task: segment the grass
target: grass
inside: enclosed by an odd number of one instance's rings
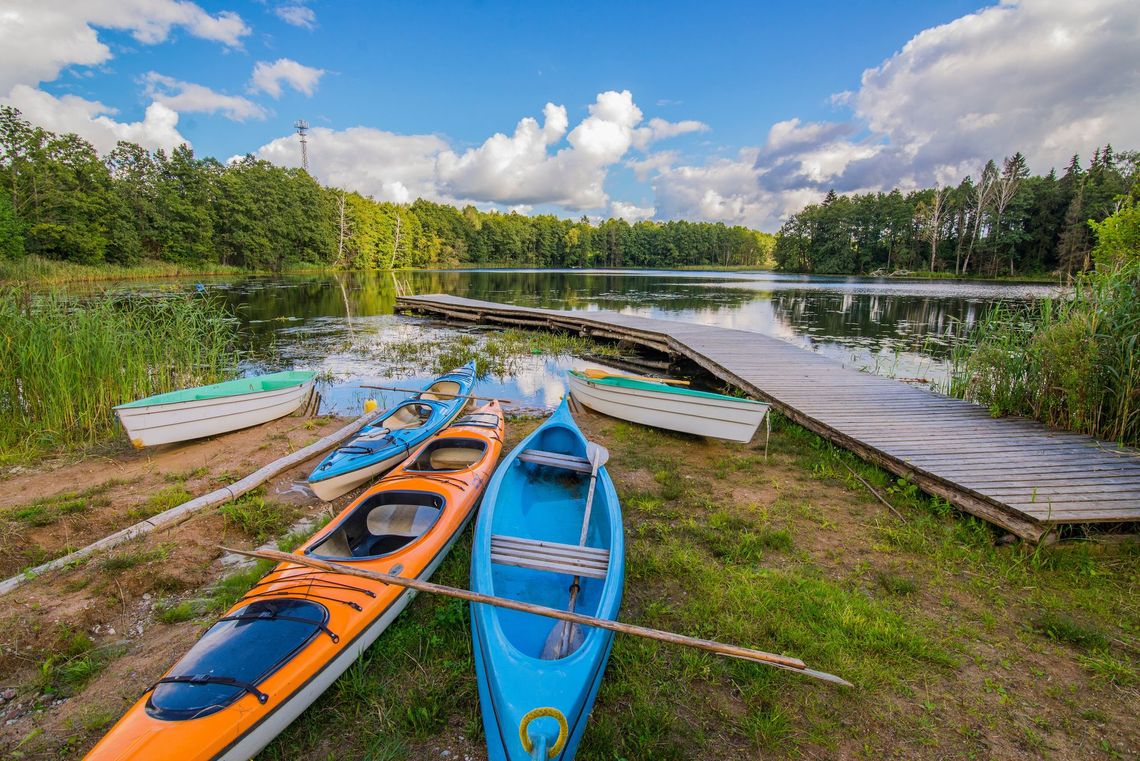
[[[125,648],[119,645],[97,647],[88,635],[67,625],[61,625],[57,627],[44,659],[38,664],[38,688],[48,695],[66,697],[79,691],[106,666],[109,661],[125,652]]]
[[[16,260],[0,259],[0,283],[22,283],[55,284],[104,281],[122,279],[137,279],[171,277],[208,274],[225,275],[249,274],[248,270],[224,264],[204,264],[199,266],[152,260],[129,266],[107,264],[85,265],[33,256],[28,256]]]
[[[951,394],[979,402],[997,416],[1014,414],[1032,417],[1046,423],[1134,446],[1140,444],[1140,351],[1140,300],[1136,296],[1140,281],[1140,258],[1125,266],[1094,271],[1080,277],[1071,298],[1045,299],[1028,308],[998,307],[955,344],[947,390]]]
[[[1069,615],[1058,611],[1045,611],[1036,617],[1031,623],[1032,629],[1054,640],[1067,643],[1081,648],[1106,649],[1109,643],[1108,639],[1100,629],[1077,621]]]
[[[26,505],[8,508],[1,514],[3,518],[32,527],[50,526],[66,516],[85,512],[92,508],[109,504],[109,499],[104,496],[105,492],[126,482],[118,479],[113,479],[80,491],[72,491],[37,500]]]
[[[128,509],[127,514],[131,519],[142,520],[146,519],[182,504],[193,497],[181,484],[162,488],[153,494],[142,504]]]
[[[83,299],[56,292],[39,292],[0,286],[0,368],[0,460],[26,459],[46,450],[90,445],[120,435],[113,406],[149,395],[223,379],[235,367],[236,357],[231,348],[235,325],[219,304],[199,296],[168,295],[159,297],[106,297]]]
[[[227,525],[234,526],[251,539],[259,543],[279,534],[289,526],[296,514],[296,510],[283,504],[267,501],[259,491],[249,493],[221,506],[219,510]]]
[[[167,559],[173,549],[173,545],[169,543],[164,543],[155,547],[149,548],[138,548],[112,553],[102,560],[101,566],[105,571],[118,572]]]

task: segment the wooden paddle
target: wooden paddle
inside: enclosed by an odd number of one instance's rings
[[[402,587],[477,603],[500,607],[679,645],[692,647],[716,654],[743,659],[791,671],[834,684],[853,687],[851,683],[835,675],[810,669],[799,659],[766,652],[595,617],[446,586],[418,579],[403,577],[322,560],[309,556],[270,550],[243,550],[220,547],[226,552],[373,580]]]
[[[541,657],[548,660],[560,659],[579,647],[584,638],[579,625],[560,620],[552,629],[546,638]],[[586,445],[588,459],[591,465],[591,471],[582,527],[580,534],[579,546],[585,546],[599,469],[609,460],[609,453],[607,449],[589,440]],[[573,613],[580,590],[581,577],[575,574],[570,587],[569,603],[567,610]]]
[[[595,379],[613,378],[640,381],[652,382],[675,385],[689,385],[689,381],[681,380],[628,375],[612,373],[596,368],[589,368],[579,372],[587,377]]]
[[[519,404],[513,400],[471,395],[457,395],[446,392],[435,392],[424,389],[412,389],[372,385],[361,385],[360,388],[417,394],[430,393],[455,399],[469,399],[485,401],[496,401],[502,404]]]

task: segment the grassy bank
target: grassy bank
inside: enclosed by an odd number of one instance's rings
[[[113,405],[157,393],[220,380],[237,364],[232,345],[234,325],[219,305],[203,297],[182,295],[157,298],[97,298],[80,300],[55,292],[33,294],[13,288],[0,288],[0,368],[0,457],[16,460],[48,449],[89,445],[117,434]]]
[[[144,261],[136,265],[126,266],[109,264],[87,265],[32,256],[28,256],[15,260],[0,260],[0,283],[25,283],[54,284],[177,277],[186,277],[200,275],[231,275],[250,274],[251,271],[232,266],[219,264],[188,265],[155,260]]]
[[[777,422],[770,461],[749,447],[675,436],[587,414],[583,421],[590,436],[608,447],[626,522],[627,574],[622,620],[795,654],[814,666],[852,679],[855,690],[834,690],[784,672],[619,636],[578,756],[583,759],[827,758],[1125,757],[1137,737],[1129,718],[1137,710],[1135,657],[1140,614],[1133,598],[1140,552],[1135,546],[1068,545],[1052,548],[998,547],[990,529],[794,425]],[[264,752],[264,758],[421,758],[442,756],[484,758],[466,605],[422,595],[325,695]],[[469,533],[439,569],[437,580],[464,587],[470,563]],[[889,497],[906,522],[881,508],[843,466],[847,464]],[[535,423],[514,423],[507,443],[518,441]],[[335,728],[351,725],[359,730],[330,743]]]

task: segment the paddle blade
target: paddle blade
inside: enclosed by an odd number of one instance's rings
[[[604,447],[591,441],[587,441],[586,446],[586,450],[587,458],[591,464],[592,470],[595,473],[607,462],[610,456],[608,450]]]
[[[547,637],[540,657],[545,660],[556,660],[568,656],[577,650],[584,643],[584,633],[580,625],[560,620],[551,630]],[[567,627],[569,627],[569,635],[567,642],[566,652],[561,652],[563,639]]]

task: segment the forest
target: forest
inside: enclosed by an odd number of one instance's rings
[[[1140,178],[1140,153],[1134,151],[1115,153],[1110,145],[1097,149],[1085,168],[1075,154],[1059,178],[1054,170],[1043,176],[1031,176],[1024,156],[1020,152],[1004,160],[1000,168],[991,160],[977,179],[967,176],[955,187],[845,195],[830,192],[822,203],[807,206],[789,219],[778,232],[774,256],[780,270],[827,274],[862,274],[910,270],[986,276],[1051,273],[1072,274],[1089,269],[1097,232],[1088,222],[1100,223],[1119,209],[1121,200]]]
[[[349,269],[453,267],[488,264],[530,267],[609,267],[758,266],[769,262],[775,236],[738,226],[706,223],[606,220],[602,222],[481,211],[470,205],[462,209],[421,199],[409,204],[382,203],[353,192],[322,186],[304,170],[283,168],[250,156],[225,164],[213,158],[198,158],[188,146],[151,152],[126,141],[102,157],[89,142],[73,134],[56,134],[27,122],[15,108],[0,107],[0,240],[0,261],[30,256],[89,265],[134,265],[147,260],[199,266],[227,265],[256,270],[280,270],[308,265]]]

